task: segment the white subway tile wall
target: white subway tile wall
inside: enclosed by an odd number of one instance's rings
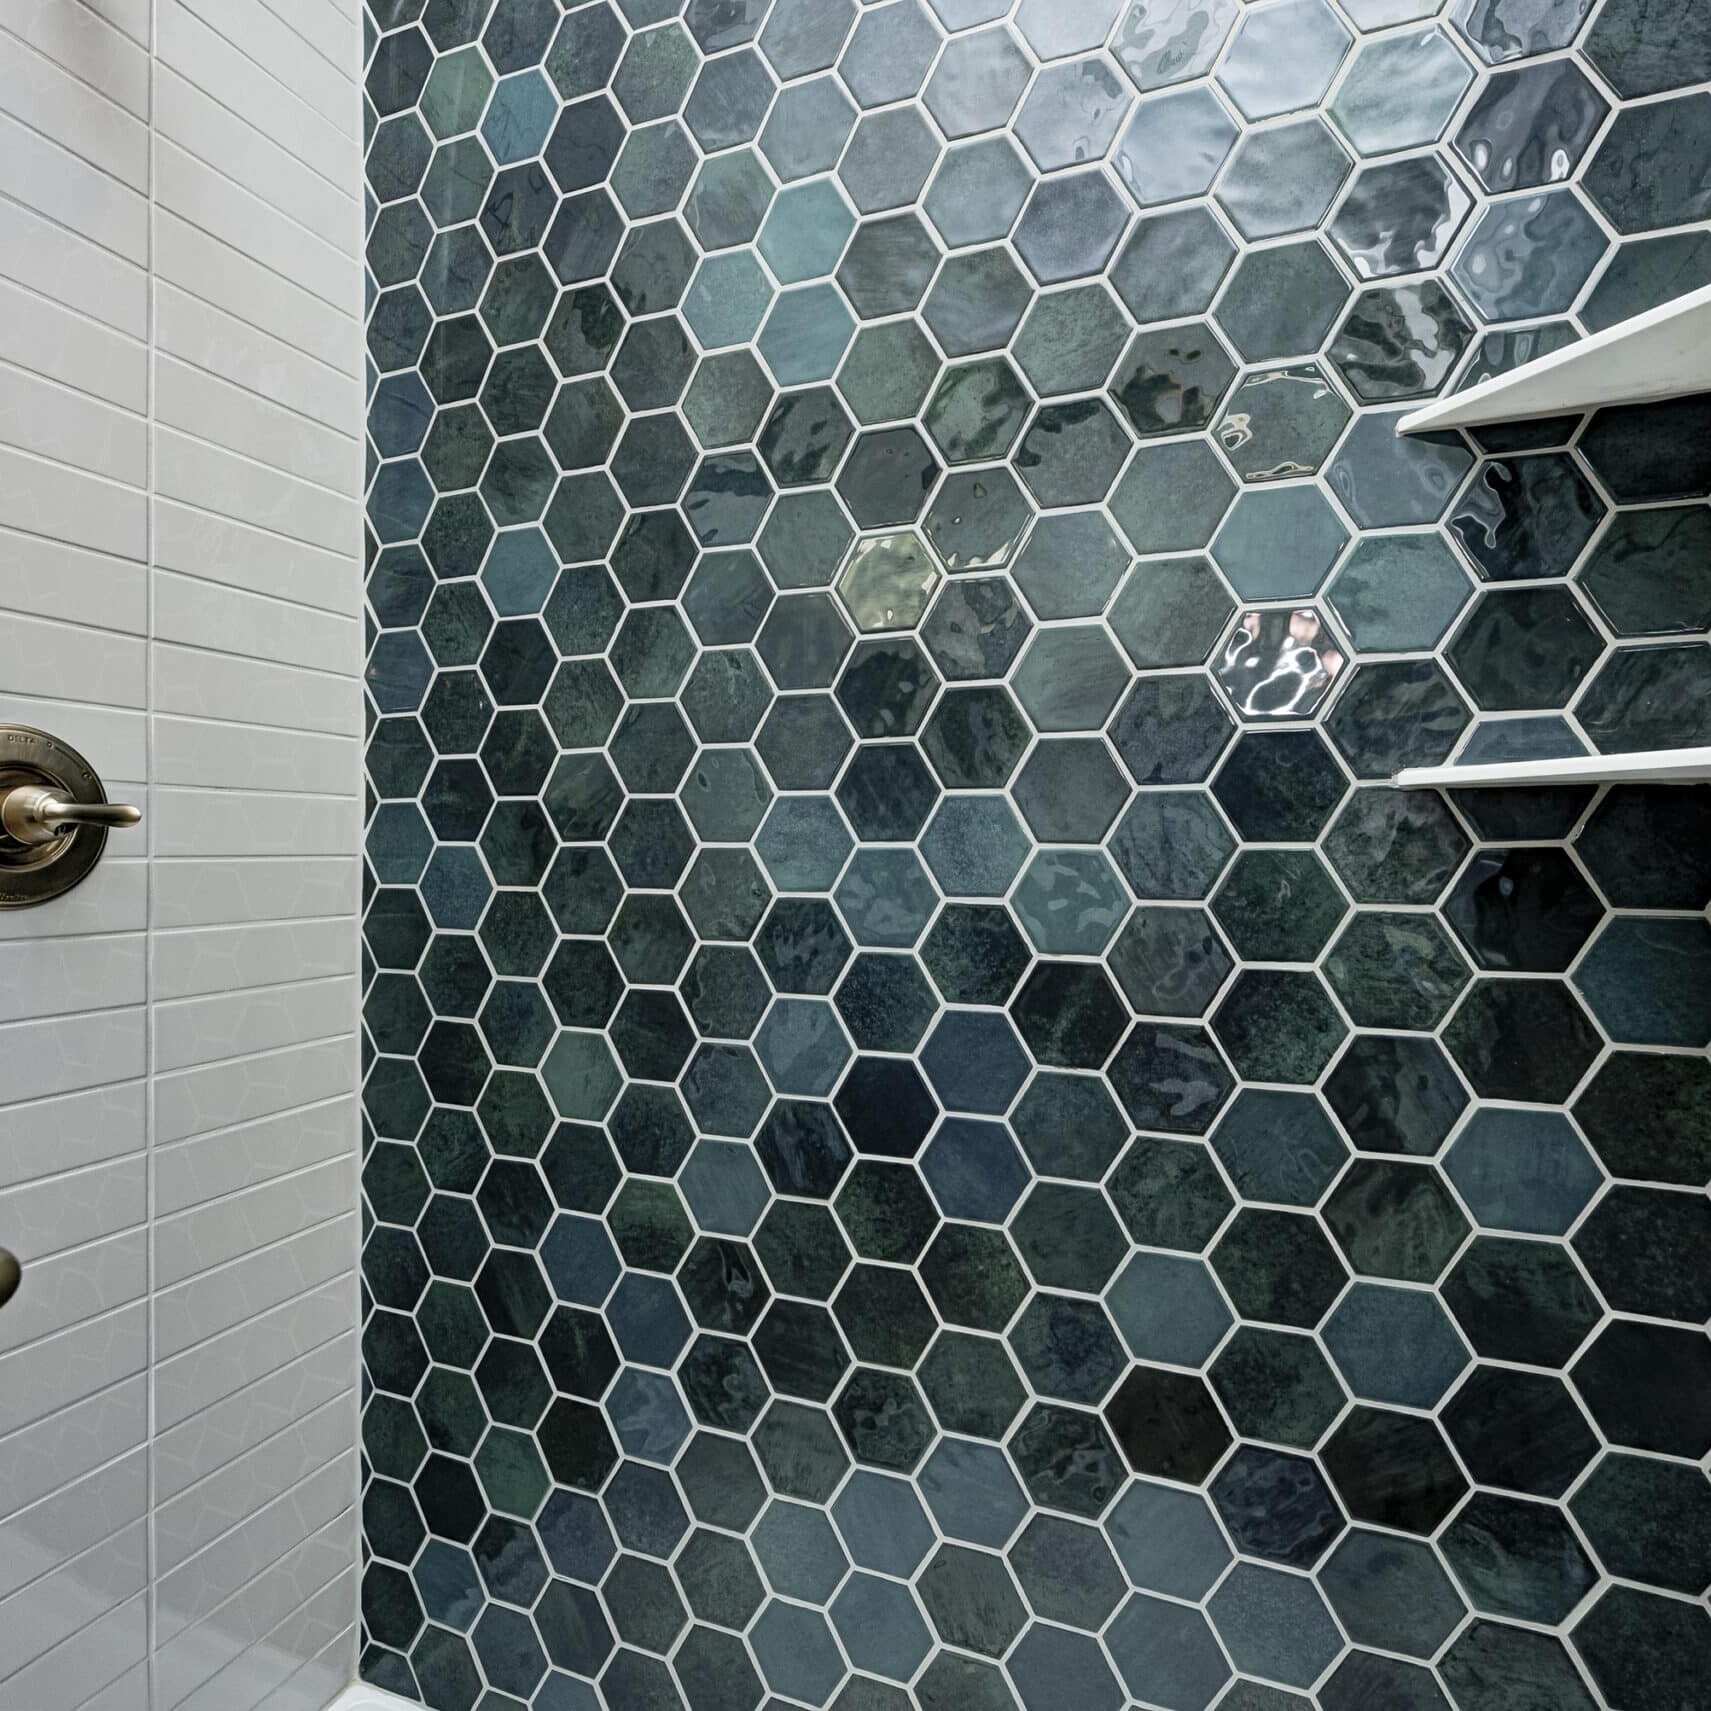
[[[86,752],[114,797],[145,806],[143,831],[119,837],[85,886],[49,908],[0,916],[0,1241],[24,1260],[26,1284],[0,1319],[0,1711],[321,1711],[355,1671],[357,939],[361,710],[361,24],[358,0],[34,0],[0,15],[0,720],[45,727]]]

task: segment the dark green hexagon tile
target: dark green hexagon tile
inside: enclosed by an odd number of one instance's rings
[[[442,1711],[1046,1711],[1687,1707],[1711,1663],[1711,1372],[1703,1268],[1711,1161],[1711,814],[1696,787],[1398,792],[1401,767],[1711,741],[1711,479],[1703,397],[1403,439],[1399,416],[1710,280],[1711,25],[1689,0],[880,0],[370,0],[369,891],[365,901],[365,1678]]]

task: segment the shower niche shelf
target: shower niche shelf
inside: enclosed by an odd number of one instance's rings
[[[1589,785],[1625,782],[1686,784],[1711,781],[1711,746],[1629,753],[1580,755],[1570,757],[1405,769],[1395,776],[1394,783],[1401,788],[1492,788]]]
[[[1573,414],[1606,405],[1652,402],[1711,391],[1711,289],[1709,285],[1463,391],[1415,410],[1398,421],[1397,433],[1407,435]]]

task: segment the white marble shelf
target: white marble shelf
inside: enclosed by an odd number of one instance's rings
[[[1405,769],[1396,775],[1394,782],[1400,788],[1479,788],[1598,784],[1621,782],[1690,783],[1711,781],[1711,746],[1608,755],[1593,754],[1571,757],[1457,766],[1451,765]]]
[[[1711,391],[1711,287],[1705,287],[1406,415],[1398,422],[1397,432],[1404,435],[1572,414],[1605,405],[1641,403]]]

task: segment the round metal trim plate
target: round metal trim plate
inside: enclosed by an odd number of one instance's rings
[[[0,830],[0,910],[38,906],[63,895],[79,884],[99,861],[108,836],[104,827],[77,827],[48,845],[25,845]],[[0,796],[18,786],[48,786],[84,804],[100,804],[108,801],[99,776],[83,756],[62,741],[33,727],[0,723]]]

